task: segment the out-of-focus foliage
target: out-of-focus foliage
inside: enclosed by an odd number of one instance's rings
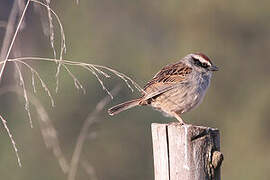
[[[204,101],[197,109],[184,115],[183,119],[189,123],[220,128],[221,133],[221,148],[225,158],[222,168],[222,179],[239,180],[270,179],[269,165],[270,157],[270,110],[269,56],[270,44],[270,1],[247,1],[243,0],[231,1],[200,0],[186,1],[181,0],[155,1],[138,0],[134,1],[120,0],[109,1],[101,0],[80,0],[77,6],[73,0],[52,1],[51,6],[61,18],[66,35],[67,47],[67,53],[64,58],[84,62],[105,65],[118,70],[130,76],[142,86],[163,66],[169,63],[174,62],[191,52],[205,52],[221,70],[213,75],[213,81]],[[100,123],[90,128],[91,132],[96,132],[96,139],[88,139],[83,150],[82,159],[89,161],[95,167],[98,178],[104,180],[154,180],[150,124],[154,122],[160,123],[174,121],[165,117],[150,108],[135,108],[110,118],[105,111],[99,115]],[[55,180],[66,178],[51,152],[46,149],[38,126],[36,113],[32,107],[34,129],[30,129],[22,98],[17,99],[14,94],[7,94],[2,96],[0,101],[1,113],[5,117],[17,143],[22,160],[23,167],[19,168],[16,163],[16,158],[8,137],[1,125],[0,148],[0,169],[1,179],[24,179]],[[87,115],[106,94],[102,89],[93,75],[82,69],[72,69],[85,85],[88,92],[84,95],[76,90],[70,77],[63,70],[60,76],[60,86],[59,93],[53,93],[56,104],[55,108],[49,107],[49,100],[40,87],[37,95],[47,110],[57,130],[61,145],[66,156],[70,158],[81,127]],[[42,33],[40,20],[35,11],[29,9],[24,31],[19,34],[20,46],[23,55],[33,55],[47,57],[52,57],[49,40]],[[123,88],[108,107],[137,96],[129,91],[119,78],[103,79],[106,86],[112,89],[115,84],[122,83]],[[56,68],[54,64],[43,63],[34,65],[49,84],[49,88],[53,91],[55,87],[54,75]],[[1,8],[1,20],[5,20],[11,3],[6,2]],[[79,167],[77,179],[88,179],[87,174]],[[3,39],[3,28],[0,39]],[[28,88],[31,92],[31,84]],[[44,16],[46,21],[46,10]]]

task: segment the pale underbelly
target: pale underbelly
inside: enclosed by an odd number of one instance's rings
[[[195,89],[188,91],[185,92],[181,89],[177,89],[177,88],[166,92],[162,94],[155,99],[151,102],[151,106],[158,110],[162,111],[169,115],[171,115],[172,112],[176,112],[177,114],[181,114],[186,112],[194,108],[199,105],[202,100],[204,96],[204,93],[198,93],[199,91]]]

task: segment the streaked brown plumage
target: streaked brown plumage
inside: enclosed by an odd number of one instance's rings
[[[144,87],[145,92],[140,98],[123,103],[113,107],[108,110],[109,114],[113,115],[117,114],[122,111],[138,105],[150,105],[155,108],[163,112],[168,115],[176,117],[180,122],[184,123],[179,115],[190,110],[198,105],[202,100],[207,89],[209,85],[211,76],[213,71],[218,69],[215,67],[207,56],[201,53],[197,53],[195,54],[190,54],[174,64],[170,64],[162,68]]]

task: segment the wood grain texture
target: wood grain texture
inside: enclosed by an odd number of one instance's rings
[[[154,161],[155,167],[154,166],[155,176],[155,180],[169,180],[169,161],[168,156],[167,131],[167,126],[164,124],[154,124],[156,123],[152,124],[152,134],[153,146],[156,148],[153,148]]]
[[[220,180],[220,166],[223,160],[223,156],[220,152],[220,139],[219,130],[207,127],[196,126],[190,125],[182,125],[178,123],[173,123],[169,124],[152,124],[153,149],[154,161],[155,176],[155,180]]]

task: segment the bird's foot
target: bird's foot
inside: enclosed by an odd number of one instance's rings
[[[178,120],[181,125],[185,125],[186,124],[183,120],[177,113],[173,112],[174,117]]]

